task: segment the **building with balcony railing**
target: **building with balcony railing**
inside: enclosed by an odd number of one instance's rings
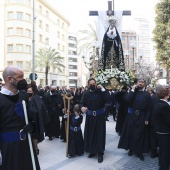
[[[33,25],[33,0],[4,0],[0,2],[0,21],[1,25],[0,30],[0,35],[1,39],[0,44],[1,48],[0,53],[1,58],[0,69],[0,73],[6,66],[12,65],[20,67],[24,70],[25,77],[29,82],[29,75],[32,71],[32,55]],[[60,72],[54,68],[50,68],[49,75],[49,85],[51,84],[59,86],[68,85],[68,33],[69,21],[45,1],[39,0],[35,0],[35,19],[34,17],[35,25],[35,54],[42,48],[48,48],[50,47],[57,50],[64,59],[63,64],[67,67]],[[44,68],[36,68],[35,72],[38,74],[37,84],[41,83],[45,85],[45,72]]]

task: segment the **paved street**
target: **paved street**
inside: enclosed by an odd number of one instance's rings
[[[40,165],[42,170],[68,170],[72,169],[81,170],[158,170],[158,158],[154,159],[150,158],[148,154],[144,155],[145,157],[145,161],[141,161],[134,155],[130,157],[127,155],[127,151],[121,149],[117,149],[117,145],[119,138],[119,137],[115,131],[115,122],[113,121],[111,115],[106,123],[106,148],[104,156],[104,160],[102,163],[98,163],[97,160],[97,156],[93,158],[87,158],[88,154],[86,153],[82,156],[77,157],[73,158],[68,158],[65,156],[66,148],[66,144],[62,142],[61,141],[60,139],[56,139],[56,138],[51,141],[48,140],[48,138],[41,143],[39,145],[40,152],[39,157]],[[83,131],[85,130],[83,129],[84,125],[85,117],[82,126]]]

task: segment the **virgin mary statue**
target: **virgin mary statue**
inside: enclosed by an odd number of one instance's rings
[[[103,41],[102,44],[101,53],[101,57],[99,61],[99,68],[103,70],[108,69],[112,66],[112,68],[117,68],[121,71],[125,71],[125,65],[124,61],[122,45],[120,37],[118,32],[116,28],[117,21],[116,20],[114,17],[115,16],[110,16],[109,19],[109,26],[104,35]]]

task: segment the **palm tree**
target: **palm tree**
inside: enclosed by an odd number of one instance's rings
[[[63,56],[62,58],[59,53],[54,50],[56,49],[51,49],[51,46],[49,49],[43,48],[38,51],[36,56],[35,57],[35,67],[45,68],[45,77],[46,85],[48,85],[48,75],[50,68],[50,67],[57,68],[61,73],[61,68],[65,68],[66,67],[62,64],[63,60]]]
[[[87,26],[87,29],[78,31],[78,53],[81,54],[84,52],[90,52],[92,49],[92,44],[96,43],[97,41],[98,43],[97,27],[97,22],[94,21],[93,24],[87,24],[88,28]]]

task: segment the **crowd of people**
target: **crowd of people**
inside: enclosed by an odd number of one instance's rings
[[[38,143],[43,141],[47,136],[50,141],[56,138],[68,143],[68,157],[81,156],[84,152],[89,153],[88,158],[96,157],[99,163],[103,162],[106,140],[106,121],[109,121],[108,117],[112,115],[113,119],[116,123],[115,130],[120,137],[118,148],[128,150],[128,156],[136,155],[142,161],[144,161],[143,153],[150,153],[151,158],[159,157],[159,170],[168,170],[170,161],[170,117],[169,92],[169,86],[158,85],[155,89],[146,87],[146,83],[144,79],[139,79],[130,87],[124,87],[120,90],[112,89],[105,89],[102,85],[98,85],[93,77],[89,79],[86,87],[81,87],[77,88],[73,87],[67,88],[64,86],[60,88],[53,85],[49,86],[36,85],[33,80],[30,85],[25,81],[23,71],[17,67],[10,66],[6,68],[3,73],[3,79],[5,83],[2,86],[2,79],[0,79],[1,92],[0,95],[0,147],[2,158],[1,170],[29,170],[33,168],[27,133],[31,134],[36,170],[40,169],[40,167],[37,156],[41,152],[38,147]],[[26,103],[29,123],[25,124],[23,109],[21,103],[24,99]],[[81,127],[84,113],[86,115],[84,131],[84,136]],[[69,120],[68,132],[66,127]],[[69,96],[72,96],[69,101]]]

